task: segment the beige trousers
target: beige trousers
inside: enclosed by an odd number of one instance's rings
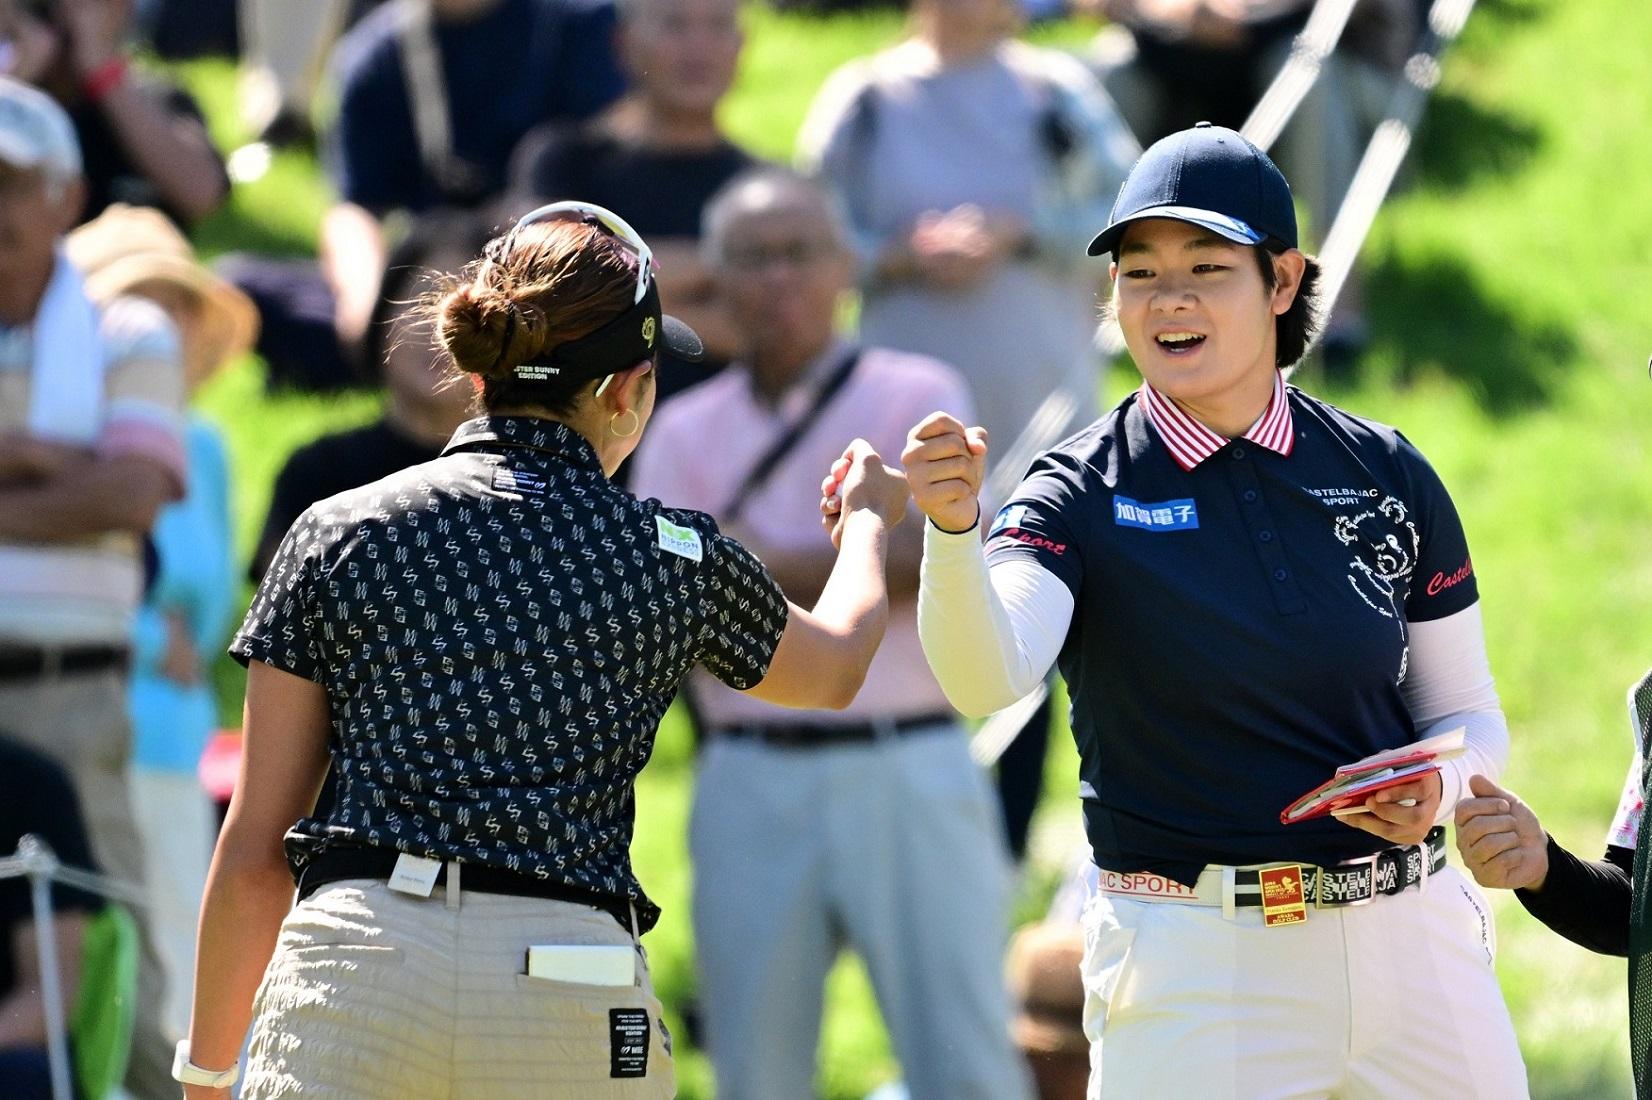
[[[127,710],[126,678],[122,671],[110,670],[0,682],[0,731],[60,763],[72,779],[94,856],[102,872],[141,890],[146,884],[144,847],[134,821],[128,773],[132,736]],[[171,1100],[179,1089],[171,1080],[172,1042],[181,1037],[163,1034],[162,1009],[164,994],[163,970],[153,942],[148,912],[135,912],[142,936],[134,1048],[126,1079],[127,1090],[139,1100]]]
[[[289,912],[257,996],[243,1100],[312,1096],[357,1100],[609,1100],[668,1098],[676,1094],[670,1044],[640,947],[633,986],[586,985],[525,975],[526,948],[544,944],[632,945],[632,934],[604,912],[567,902],[464,891],[462,878],[456,905],[439,885],[428,899],[392,891],[382,881],[350,880],[324,886]],[[621,1043],[646,1046],[645,1075],[616,1076],[626,1058]],[[645,1034],[615,1024],[646,1018]]]

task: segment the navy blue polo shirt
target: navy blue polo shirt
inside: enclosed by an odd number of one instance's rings
[[[1098,866],[1119,872],[1154,871],[1190,884],[1205,865],[1292,861],[1325,865],[1377,851],[1383,840],[1329,818],[1281,826],[1280,809],[1346,762],[1415,740],[1416,732],[1399,690],[1407,671],[1408,624],[1445,617],[1473,605],[1478,597],[1464,534],[1452,501],[1428,462],[1398,431],[1349,414],[1280,383],[1270,408],[1248,438],[1199,440],[1186,433],[1195,423],[1145,386],[1102,419],[1040,458],[996,520],[986,548],[989,562],[1028,558],[1061,579],[1072,592],[1076,609],[1058,661],[1070,691],[1086,828]]]

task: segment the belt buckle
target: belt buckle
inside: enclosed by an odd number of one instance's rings
[[[1382,854],[1380,851],[1366,856],[1343,861],[1331,868],[1319,867],[1315,884],[1314,901],[1316,909],[1328,906],[1355,907],[1367,905],[1374,901],[1377,895],[1376,865]],[[1324,894],[1328,874],[1346,869],[1356,869],[1362,866],[1367,868],[1367,890],[1364,898],[1326,900]]]

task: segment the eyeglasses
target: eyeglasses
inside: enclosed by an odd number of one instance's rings
[[[528,225],[560,220],[594,224],[629,247],[638,258],[638,280],[633,299],[633,305],[643,300],[653,279],[655,264],[651,249],[636,230],[617,214],[596,204],[577,201],[560,201],[540,206],[518,219],[507,236],[500,254],[508,253],[517,232]],[[604,392],[615,376],[611,374],[605,376],[594,392],[597,397]]]

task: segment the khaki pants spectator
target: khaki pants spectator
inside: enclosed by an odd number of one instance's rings
[[[48,675],[28,680],[0,681],[0,724],[12,738],[49,756],[63,766],[73,780],[96,860],[103,873],[141,890],[145,884],[144,855],[131,806],[128,773],[131,733],[127,712],[125,677],[120,671]],[[145,912],[134,910],[142,935],[136,1024],[132,1060],[127,1076],[127,1087],[138,1100],[173,1100],[179,1088],[171,1079],[172,1041],[160,1029],[165,982]]]

